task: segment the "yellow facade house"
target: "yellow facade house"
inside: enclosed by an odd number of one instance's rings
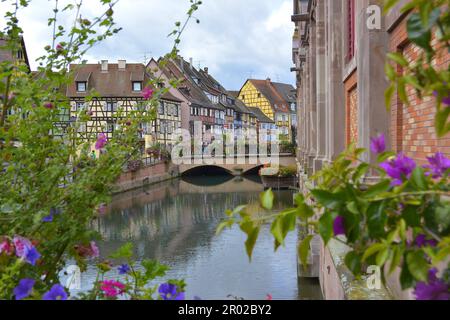
[[[279,138],[291,141],[295,141],[296,109],[295,89],[292,85],[273,82],[269,79],[264,80],[248,79],[239,92],[239,97],[248,107],[255,107],[261,110],[267,117],[275,122],[282,136]]]

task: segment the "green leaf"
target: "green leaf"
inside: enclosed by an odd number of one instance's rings
[[[272,191],[272,189],[268,189],[268,190],[260,194],[260,200],[262,207],[268,210],[272,210],[273,207],[274,195]]]
[[[328,211],[323,214],[319,220],[319,227],[318,225],[319,233],[323,240],[325,245],[327,245],[329,241],[333,236],[333,224],[335,216],[330,212]]]
[[[385,67],[385,71],[386,75],[390,81],[394,81],[397,75],[393,67],[390,63],[386,62]]]
[[[384,13],[388,13],[398,2],[400,0],[386,0],[383,7],[383,11]]]
[[[416,251],[412,252],[407,253],[407,259],[406,259],[409,271],[416,280],[423,282],[427,282],[428,280],[428,275],[429,267],[430,267],[422,251]]]
[[[294,231],[296,226],[296,210],[287,210],[284,212],[280,213],[277,217],[273,222],[271,228],[271,232],[275,239],[276,243],[275,250],[277,250],[280,245],[284,246],[284,242],[286,237],[288,233]]]
[[[414,277],[413,277],[408,268],[408,265],[406,261],[405,261],[401,269],[400,277],[400,281],[402,289],[402,290],[406,290],[411,288],[414,287],[415,283]]]
[[[401,53],[397,52],[392,52],[387,54],[387,57],[403,67],[407,67],[409,63],[408,62],[404,56]]]
[[[389,152],[385,152],[381,154],[377,157],[377,162],[380,163],[385,161],[392,157],[395,157],[396,155],[397,154],[391,151],[387,151]]]
[[[345,259],[345,264],[355,276],[360,275],[361,273],[361,266],[362,268],[361,261],[361,257],[354,251],[352,251],[346,254],[344,261]]]
[[[352,202],[347,203],[346,207],[351,213],[355,214],[359,214],[359,210],[357,205],[356,202],[352,201]]]
[[[144,266],[145,271],[145,275],[147,280],[152,280],[158,277],[163,277],[169,269],[169,267],[161,264],[157,261],[153,260],[144,260],[142,263],[143,268]]]
[[[306,269],[308,264],[308,257],[310,249],[310,245],[312,238],[313,240],[313,235],[309,235],[304,239],[303,240],[299,246],[299,254],[301,262],[304,268]]]
[[[409,101],[408,96],[406,90],[406,82],[404,78],[403,77],[399,77],[398,79],[397,77],[397,92],[400,99],[404,104],[409,105]]]
[[[343,199],[341,195],[338,195],[324,190],[316,189],[311,191],[312,194],[317,201],[319,203],[324,207],[330,209],[334,209],[338,208],[342,204],[345,199]]]
[[[411,177],[410,181],[414,188],[419,191],[423,191],[428,189],[428,183],[427,183],[424,171],[422,167],[416,167],[411,176]]]
[[[362,260],[363,262],[367,260],[367,258],[368,258],[380,251],[386,248],[386,245],[383,243],[376,243],[367,248],[362,258]]]
[[[222,233],[224,229],[229,228],[230,228],[234,225],[234,221],[232,220],[228,220],[220,223],[216,230],[216,235],[218,235]]]
[[[393,249],[393,255],[389,268],[389,274],[392,274],[400,264],[401,263],[401,259],[403,255],[403,249],[399,246],[395,246]]]
[[[381,267],[382,266],[384,265],[387,260],[389,256],[390,251],[387,247],[378,252],[378,253],[376,257],[376,264]]]
[[[363,163],[359,165],[355,171],[355,172],[352,177],[352,180],[355,182],[359,182],[360,179],[366,174],[370,167],[371,166],[367,163]]]
[[[376,239],[384,237],[386,233],[385,228],[387,221],[387,214],[385,208],[385,201],[380,201],[371,203],[367,211],[367,225],[370,237]]]
[[[424,28],[421,17],[418,13],[414,13],[410,15],[410,16],[407,22],[407,26],[408,38],[414,43],[428,52],[432,51],[431,44],[430,46],[431,38],[431,32],[427,25]]]
[[[402,214],[402,218],[404,219],[408,226],[413,227],[419,227],[421,222],[421,216],[419,212],[419,206],[415,206],[409,205],[403,209]]]
[[[114,259],[131,259],[131,258],[133,254],[133,244],[131,243],[127,243],[121,247],[112,254],[111,255],[110,257]]]
[[[435,117],[435,126],[438,137],[444,137],[449,131],[448,123],[448,119],[450,114],[450,107],[447,107],[437,111]]]
[[[248,256],[251,262],[253,250],[260,232],[260,228],[259,226],[255,226],[253,222],[251,221],[244,221],[240,223],[240,227],[243,232],[247,234],[247,239],[245,243],[246,251]]]
[[[295,196],[295,202],[297,205],[297,213],[299,217],[303,220],[306,220],[314,216],[314,214],[315,214],[313,209],[305,203],[304,195],[298,194]]]
[[[377,196],[382,193],[386,192],[390,189],[391,185],[391,184],[390,180],[387,179],[382,181],[377,184],[373,185],[370,187],[368,189],[364,194],[364,197],[367,198],[372,198]]]

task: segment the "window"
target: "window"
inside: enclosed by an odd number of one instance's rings
[[[291,109],[292,111],[296,111],[296,103],[291,103]]]
[[[219,96],[216,96],[211,94],[207,92],[204,92],[210,101],[214,103],[218,103],[219,101]]]
[[[85,108],[85,103],[83,102],[76,102],[76,112],[83,111]]]
[[[113,112],[117,111],[117,102],[107,102],[106,107],[107,107],[107,111],[109,112]]]
[[[169,115],[177,117],[178,115],[178,106],[175,104],[167,104],[167,107],[168,111],[167,109],[168,115]]]
[[[77,87],[77,92],[86,92],[87,87],[87,83],[85,82],[78,82],[76,83]]]
[[[22,50],[18,50],[17,53],[17,59],[19,60],[23,60],[23,51]]]
[[[138,92],[142,91],[142,82],[135,82],[137,81],[133,82],[133,91]]]
[[[259,98],[261,98],[261,93],[258,93],[257,96]]]
[[[165,113],[164,107],[164,103],[162,102],[161,102],[160,103],[158,106],[158,112],[161,116],[162,115]]]
[[[245,100],[245,95],[243,95],[241,96],[242,100]]]

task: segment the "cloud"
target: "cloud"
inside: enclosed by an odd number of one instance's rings
[[[195,14],[195,18],[200,20],[200,24],[191,22],[183,35],[179,51],[186,59],[192,57],[196,66],[208,67],[213,76],[229,89],[239,89],[247,78],[270,78],[283,82],[294,83],[294,77],[289,70],[291,66],[291,50],[293,26],[290,20],[292,0],[204,0],[199,10]],[[144,58],[158,57],[169,51],[172,46],[172,40],[166,37],[173,29],[176,21],[184,21],[190,2],[186,0],[120,0],[114,11],[117,24],[124,29],[119,34],[93,48],[86,57],[91,62],[107,59],[112,61],[123,58],[133,62],[144,62]],[[31,5],[22,12],[19,17],[23,25],[28,52],[32,61],[44,53],[43,47],[51,41],[52,30],[47,25],[47,20],[52,14],[53,0],[33,0]],[[98,15],[101,11],[98,1],[88,0],[82,16],[90,18]],[[67,14],[62,16],[62,23],[67,26],[73,18]],[[0,5],[0,14],[5,11],[6,5],[3,1]],[[60,0],[61,5],[74,1]]]

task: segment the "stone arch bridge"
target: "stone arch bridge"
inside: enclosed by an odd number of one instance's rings
[[[212,158],[208,159],[203,158],[201,159],[192,159],[190,164],[180,164],[178,167],[181,175],[193,175],[201,173],[215,173],[219,172],[237,176],[244,175],[257,172],[264,164],[259,160],[246,158],[236,158],[231,161],[228,159],[216,159]],[[296,166],[296,161],[295,157],[291,155],[280,156],[279,163],[282,166]]]

